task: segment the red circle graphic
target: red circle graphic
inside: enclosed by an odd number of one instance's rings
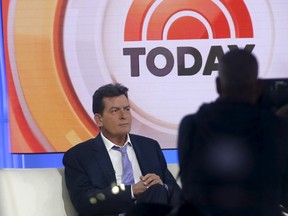
[[[179,0],[176,2],[173,0],[164,0],[155,8],[148,22],[147,33],[147,40],[163,40],[163,33],[165,26],[170,18],[175,14],[182,11],[191,11],[196,13],[205,18],[211,27],[213,34],[213,38],[231,38],[231,31],[226,17],[220,7],[211,0]],[[134,0],[128,12],[125,25],[124,38],[125,41],[139,41],[143,40],[142,36],[143,30],[143,24],[148,12],[155,3],[153,0],[148,1],[138,0]],[[243,0],[234,1],[232,0],[222,0],[220,1],[227,10],[232,18],[235,31],[236,38],[249,38],[253,37],[253,28],[251,18],[248,10]],[[207,32],[203,31],[204,25],[201,25],[200,21],[194,18],[183,17],[176,20],[170,27],[168,35],[168,39],[204,39],[208,37]]]

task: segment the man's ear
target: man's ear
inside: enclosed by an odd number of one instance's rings
[[[103,126],[102,117],[100,114],[96,113],[94,116],[94,121],[95,119],[96,124],[99,128]]]
[[[219,77],[216,77],[216,89],[218,94],[221,95],[222,93],[221,82]]]

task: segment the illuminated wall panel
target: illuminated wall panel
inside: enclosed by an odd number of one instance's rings
[[[222,0],[217,1],[205,0],[164,0],[160,1],[150,0],[90,0],[85,1],[73,0],[66,1],[48,0],[2,0],[3,16],[3,27],[6,74],[8,84],[9,118],[11,151],[15,153],[31,153],[62,152],[82,141],[93,137],[99,132],[93,121],[91,105],[92,95],[99,86],[112,82],[119,82],[128,86],[133,118],[132,132],[155,138],[159,141],[163,149],[176,149],[177,130],[179,122],[184,115],[196,111],[202,103],[214,100],[217,96],[215,88],[215,80],[219,58],[228,50],[239,47],[248,49],[256,55],[260,64],[260,77],[265,78],[287,78],[288,54],[288,24],[288,1],[282,0],[259,0],[248,1]]]

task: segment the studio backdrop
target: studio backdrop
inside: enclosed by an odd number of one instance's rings
[[[158,140],[164,150],[176,148],[178,126],[183,116],[196,111],[202,103],[212,101],[217,97],[215,85],[219,58],[230,49],[244,48],[254,53],[260,63],[260,78],[288,78],[288,0],[128,0],[2,0],[3,26],[5,65],[8,87],[10,139],[12,153],[29,153],[62,152],[82,141],[94,137],[99,132],[93,121],[92,104],[92,96],[95,90],[102,85],[113,82],[121,83],[129,88],[129,96],[133,118],[132,132],[152,137]]]

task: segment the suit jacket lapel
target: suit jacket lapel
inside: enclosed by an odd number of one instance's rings
[[[135,154],[137,158],[140,169],[142,173],[142,174],[147,173],[147,167],[149,163],[149,160],[147,164],[146,161],[145,155],[144,157],[141,149],[141,144],[140,146],[138,142],[137,144],[137,138],[136,140],[134,136],[130,134],[130,138],[133,145],[133,148],[135,152]]]
[[[104,176],[109,185],[113,182],[116,182],[115,172],[110,158],[100,134],[95,138],[95,145],[92,147],[94,147],[95,157]]]

